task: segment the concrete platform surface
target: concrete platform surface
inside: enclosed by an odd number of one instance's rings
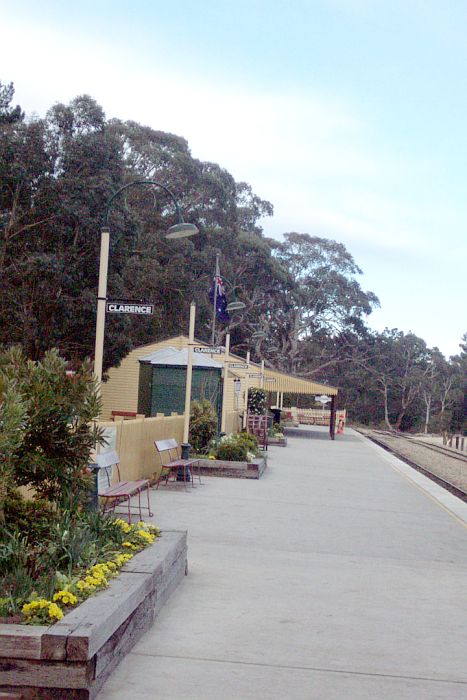
[[[324,428],[308,428],[291,436],[287,448],[270,448],[268,468],[260,481],[227,480],[205,477],[203,484],[190,491],[160,488],[152,494],[155,523],[166,529],[188,529],[190,572],[164,608],[152,629],[141,639],[104,686],[98,700],[285,700],[436,700],[461,700],[467,697],[467,512],[455,497],[447,495],[418,473],[413,481],[410,468],[350,430],[331,443]]]

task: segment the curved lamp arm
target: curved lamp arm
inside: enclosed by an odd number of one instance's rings
[[[170,197],[175,207],[179,224],[185,223],[183,221],[178,203],[172,191],[163,184],[153,180],[138,180],[127,184],[118,189],[109,199],[106,208],[104,218],[104,226],[108,226],[109,213],[114,200],[124,191],[134,186],[145,185],[150,185],[162,188]]]

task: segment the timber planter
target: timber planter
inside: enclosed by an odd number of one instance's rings
[[[0,692],[11,693],[12,698],[55,700],[87,700],[95,697],[113,670],[153,622],[158,613],[187,572],[187,532],[164,531],[154,544],[137,554],[121,570],[118,577],[112,580],[108,587],[85,601],[50,627],[0,624]]]
[[[268,445],[279,446],[283,446],[283,447],[287,446],[287,438],[285,437],[268,437]]]
[[[206,459],[199,459],[198,463],[201,475],[236,478],[259,479],[266,468],[267,464],[265,456],[260,456],[251,462],[239,461],[216,460]]]

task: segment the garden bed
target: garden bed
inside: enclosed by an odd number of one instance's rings
[[[285,437],[268,437],[268,445],[279,446],[283,446],[283,447],[287,446],[287,438]]]
[[[250,462],[240,461],[233,461],[205,459],[199,459],[200,475],[213,476],[235,478],[258,479],[262,476],[267,465],[266,459],[263,455]]]
[[[11,693],[11,698],[54,700],[87,700],[95,697],[112,671],[154,621],[155,617],[187,572],[187,532],[165,531],[152,545],[136,555],[122,569],[118,577],[111,582],[108,588],[89,598],[51,626],[29,626],[13,624],[0,624],[0,693]]]

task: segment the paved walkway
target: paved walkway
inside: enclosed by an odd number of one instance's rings
[[[331,442],[322,428],[313,429],[310,438],[293,436],[287,448],[271,447],[268,470],[260,481],[206,478],[203,485],[190,492],[160,489],[153,494],[155,521],[165,529],[188,529],[190,574],[178,588],[150,630],[123,661],[99,695],[99,700],[292,700],[464,700],[467,696],[467,527],[467,507],[452,496],[443,495],[442,505],[436,499],[439,488],[417,474],[415,483],[405,475],[405,465],[351,431]]]

